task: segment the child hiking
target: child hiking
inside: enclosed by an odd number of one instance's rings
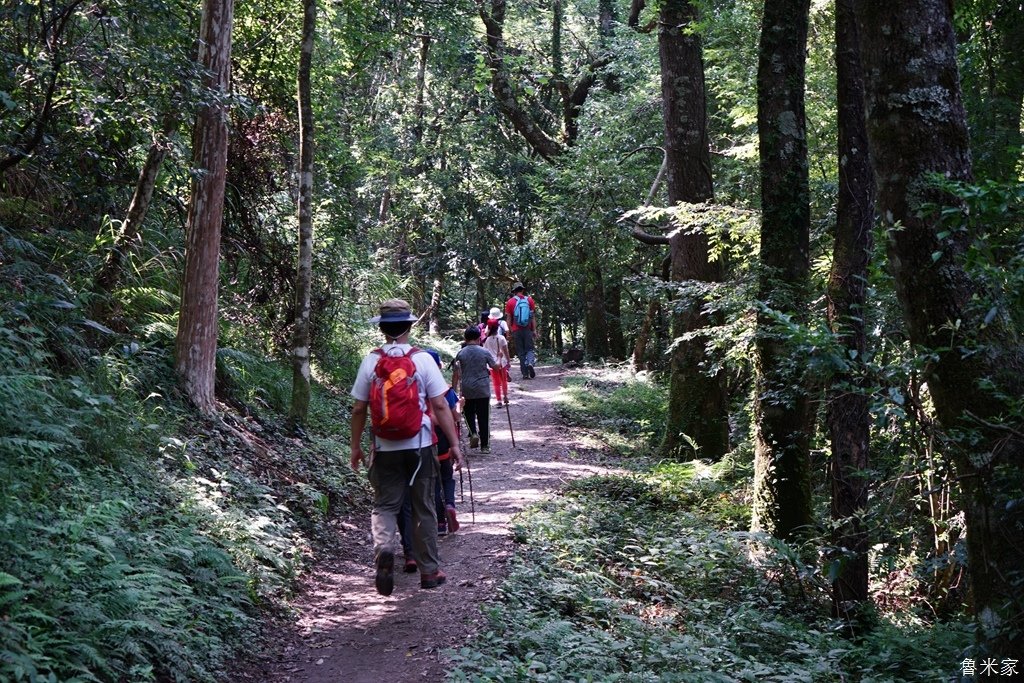
[[[411,497],[415,556],[420,574],[420,588],[429,589],[445,584],[446,576],[440,569],[437,545],[437,521],[434,503],[435,485],[438,471],[433,424],[434,419],[449,440],[451,454],[456,467],[461,467],[462,456],[446,396],[449,387],[431,356],[408,344],[411,326],[416,321],[407,302],[394,298],[380,305],[380,314],[370,320],[378,325],[387,343],[365,356],[359,368],[351,393],[355,400],[351,421],[351,466],[356,471],[365,457],[362,445],[362,436],[369,415],[372,424],[369,475],[374,497],[371,522],[376,568],[375,584],[377,592],[386,596],[394,591],[394,558],[397,547],[397,521],[407,489]]]
[[[491,353],[480,346],[480,333],[475,325],[466,329],[464,333],[465,344],[455,357],[454,362],[453,385],[459,387],[459,392],[465,400],[464,412],[469,429],[471,447],[475,449],[479,443],[481,453],[489,453],[489,422],[490,376],[488,369],[500,367]]]
[[[482,345],[497,360],[499,367],[490,369],[492,382],[498,407],[509,403],[508,388],[508,370],[510,363],[508,343],[501,328],[505,323],[501,319],[501,311],[496,307],[491,309],[487,324],[487,335]]]
[[[438,535],[441,536],[456,532],[460,529],[455,502],[455,487],[454,470],[450,452],[450,443],[440,426],[436,425],[437,446],[439,465],[439,476],[435,490],[435,503]],[[457,394],[450,386],[445,397],[458,433],[459,417],[456,408],[458,401]],[[439,369],[443,367],[440,356],[436,351],[427,349],[427,353],[434,359]]]

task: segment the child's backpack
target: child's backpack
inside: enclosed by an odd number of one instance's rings
[[[529,305],[529,299],[526,297],[517,297],[517,301],[513,310],[513,319],[517,326],[521,328],[528,326],[532,312]]]
[[[374,370],[374,379],[371,384],[369,403],[373,433],[376,437],[388,440],[399,440],[412,438],[420,433],[424,412],[421,405],[416,366],[411,356],[421,350],[413,346],[405,354],[393,356],[387,354],[380,348],[375,350],[380,356]]]

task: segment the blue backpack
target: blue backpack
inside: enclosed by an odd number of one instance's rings
[[[517,297],[517,302],[513,310],[513,319],[517,326],[521,328],[528,327],[532,312],[529,305],[529,298],[525,297]]]

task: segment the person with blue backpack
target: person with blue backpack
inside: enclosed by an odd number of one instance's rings
[[[392,593],[394,586],[394,561],[397,548],[398,520],[406,493],[410,494],[412,505],[413,546],[420,575],[420,588],[431,589],[446,583],[446,577],[439,565],[435,488],[439,470],[434,427],[435,422],[448,439],[455,469],[461,468],[462,456],[455,425],[446,397],[449,387],[434,359],[425,352],[409,344],[411,326],[417,319],[406,300],[393,299],[384,302],[371,322],[377,323],[386,343],[368,354],[360,364],[351,393],[354,399],[351,420],[351,465],[354,471],[365,458],[362,439],[368,416],[371,424],[371,446],[368,470],[374,498],[371,519],[376,571],[375,584],[377,592],[386,596]]]
[[[535,346],[536,330],[536,305],[534,299],[526,294],[526,289],[521,282],[515,282],[512,288],[512,296],[506,303],[505,307],[506,319],[511,331],[516,354],[519,359],[521,372],[523,379],[535,378],[536,374],[534,367],[536,360]]]

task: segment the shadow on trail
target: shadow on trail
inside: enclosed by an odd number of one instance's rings
[[[511,412],[517,447],[512,448],[505,409],[491,408],[491,453],[486,455],[467,448],[472,473],[473,503],[471,507],[469,474],[463,473],[459,507],[460,531],[439,539],[439,548],[448,583],[434,590],[420,590],[418,574],[396,571],[394,593],[386,598],[375,593],[368,517],[341,523],[338,529],[343,555],[322,558],[295,604],[296,622],[282,632],[254,668],[231,677],[232,681],[330,683],[378,683],[384,680],[443,680],[446,668],[442,651],[462,646],[464,639],[482,626],[481,604],[491,599],[513,549],[508,529],[512,516],[527,506],[545,499],[566,480],[607,473],[608,469],[568,460],[572,451],[580,447],[570,432],[561,427],[553,406],[560,393],[561,368],[539,368],[536,379],[510,382]],[[456,496],[459,500],[459,482],[456,474]]]

